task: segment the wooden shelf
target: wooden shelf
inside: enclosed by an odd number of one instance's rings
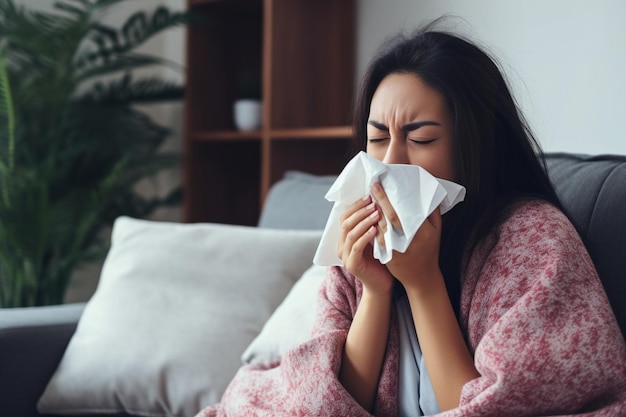
[[[271,130],[270,135],[272,139],[285,140],[298,140],[304,138],[314,138],[337,139],[348,139],[352,137],[352,128],[349,126],[336,126],[332,127],[304,128],[280,129]]]
[[[355,0],[187,0],[187,6],[207,23],[188,25],[184,137],[184,183],[183,220],[187,222],[203,221],[238,224],[256,224],[262,203],[271,185],[282,178],[287,170],[299,170],[316,174],[338,174],[350,158],[352,132],[348,122],[353,93],[355,14]],[[256,79],[261,86],[263,107],[263,128],[254,132],[235,131],[232,110],[243,80]]]
[[[292,140],[313,139],[317,138],[322,139],[332,139],[343,140],[352,138],[352,128],[349,126],[334,126],[332,127],[304,128],[282,129],[276,129],[265,132],[259,131],[254,131],[246,132],[226,130],[220,131],[212,131],[194,132],[190,134],[191,140],[196,141],[218,142],[222,141],[226,142],[241,141],[258,141],[267,136],[271,141],[276,140]]]

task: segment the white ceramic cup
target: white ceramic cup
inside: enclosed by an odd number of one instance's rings
[[[233,108],[235,125],[238,130],[243,131],[252,131],[260,129],[261,125],[262,111],[262,105],[260,100],[252,99],[239,99],[234,102]]]

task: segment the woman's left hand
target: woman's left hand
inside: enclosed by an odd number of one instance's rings
[[[406,251],[402,253],[395,251],[391,260],[386,265],[394,277],[400,281],[407,290],[413,290],[421,292],[428,290],[432,281],[442,277],[439,265],[439,254],[441,235],[442,219],[438,207],[419,228]],[[384,214],[379,221],[377,237],[379,243],[384,245],[383,235],[388,226],[386,218],[391,223],[391,227],[402,231],[402,225],[396,212],[379,182],[372,185],[372,193],[377,203]]]

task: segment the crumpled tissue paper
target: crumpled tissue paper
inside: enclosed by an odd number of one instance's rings
[[[370,194],[370,187],[376,181],[380,182],[397,214],[403,230],[396,230],[387,219],[388,226],[384,236],[384,246],[374,239],[374,257],[384,264],[388,263],[392,258],[393,251],[405,252],[420,226],[438,206],[443,214],[465,199],[465,188],[453,182],[437,178],[419,166],[406,164],[386,164],[372,157],[364,152],[360,152],[349,162],[324,197],[334,204],[313,261],[316,264],[325,266],[342,265],[342,261],[337,255],[337,249],[340,236],[340,217],[350,205]]]

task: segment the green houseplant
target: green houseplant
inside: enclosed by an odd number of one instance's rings
[[[102,258],[107,247],[102,231],[121,215],[144,218],[158,207],[179,199],[180,190],[162,198],[142,196],[136,189],[137,182],[177,163],[177,156],[158,152],[169,132],[136,108],[133,104],[181,98],[183,90],[180,85],[151,76],[135,77],[133,71],[141,67],[167,64],[162,58],[137,53],[136,48],[153,36],[167,29],[188,22],[187,14],[158,7],[152,12],[138,12],[128,17],[118,29],[98,22],[105,10],[125,0],[67,0],[55,2],[53,12],[34,11],[15,5],[13,0],[2,0],[0,7],[0,307],[32,306],[61,303],[73,272],[83,262]]]

